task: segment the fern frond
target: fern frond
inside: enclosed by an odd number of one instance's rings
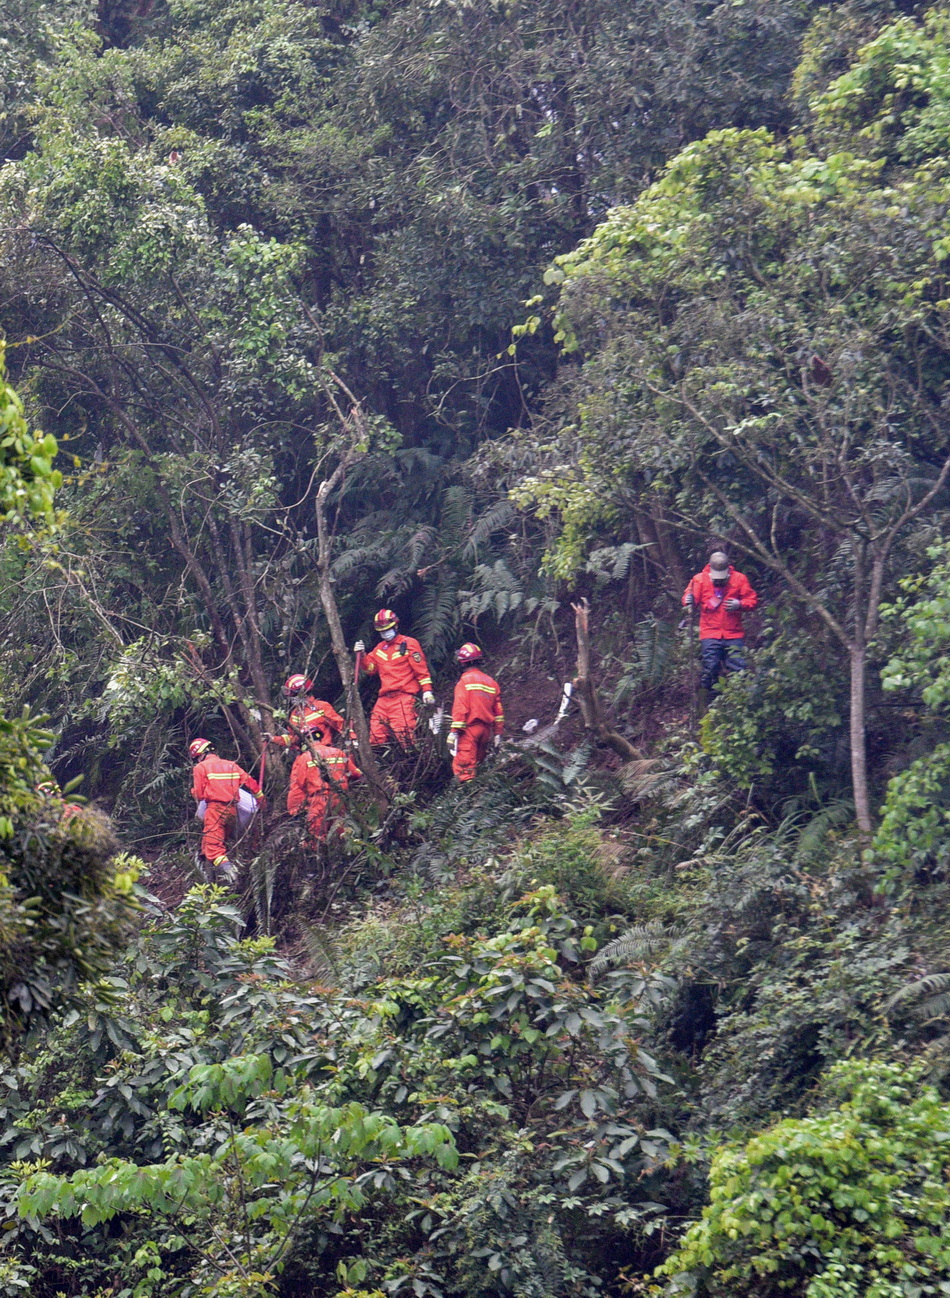
[[[375,592],[377,597],[382,600],[391,599],[406,592],[411,587],[413,580],[413,572],[404,566],[397,566],[389,569],[378,581]]]
[[[437,658],[445,655],[457,631],[459,623],[458,602],[458,585],[456,575],[446,567],[440,567],[435,581],[427,585],[418,604],[414,629],[424,649]]]
[[[458,551],[462,546],[470,526],[471,512],[471,495],[466,488],[457,485],[449,487],[443,492],[439,528],[439,541],[446,551]]]
[[[465,557],[470,558],[474,557],[478,547],[488,541],[495,532],[510,525],[517,516],[517,510],[510,500],[506,497],[497,501],[474,522],[464,550]]]
[[[950,990],[929,998],[914,1011],[914,1016],[922,1019],[929,1020],[945,1017],[950,1011]]]
[[[645,959],[658,950],[669,947],[673,943],[677,936],[674,932],[655,922],[644,925],[634,926],[604,946],[590,965],[590,976],[596,977],[607,969],[622,964],[627,964]]]
[[[854,818],[854,806],[851,800],[839,800],[831,803],[815,815],[799,833],[793,857],[794,863],[798,865],[807,863],[815,859],[825,845],[829,835],[833,829],[851,823]]]
[[[264,935],[271,935],[274,887],[279,861],[273,854],[263,853],[252,860],[250,871],[250,880],[259,928]]]
[[[616,546],[599,548],[591,552],[585,570],[605,581],[620,581],[627,576],[632,561],[635,555],[648,547],[644,545],[626,542]]]
[[[340,983],[344,981],[342,952],[338,942],[330,929],[315,927],[303,932],[303,939],[317,978],[324,983]]]
[[[459,615],[464,621],[476,622],[480,616],[490,612],[498,622],[524,605],[524,593],[520,581],[510,570],[504,560],[498,560],[492,565],[477,564],[474,573],[476,587],[475,591],[460,591]]]
[[[917,1007],[918,1014],[928,1005],[942,1002],[945,998],[944,993],[950,993],[950,973],[933,973],[905,986],[892,995],[884,1006],[886,1014],[905,1003],[926,998],[923,1005]],[[928,1017],[937,1017],[928,1013]]]
[[[639,801],[657,794],[664,785],[675,783],[678,777],[676,771],[662,765],[658,758],[637,759],[624,764],[617,772],[617,777],[623,790],[631,799]]]
[[[407,546],[406,564],[408,568],[415,570],[423,566],[426,559],[432,560],[438,557],[439,534],[434,526],[424,525],[414,531],[410,537]]]
[[[331,565],[331,574],[334,580],[340,582],[351,578],[368,568],[377,567],[388,558],[391,551],[391,543],[387,545],[378,543],[358,546],[345,550],[335,557]]]

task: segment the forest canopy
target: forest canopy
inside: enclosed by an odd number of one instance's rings
[[[625,1298],[860,1298],[938,1294],[950,1286],[947,1178],[950,852],[948,614],[950,467],[950,12],[940,4],[515,0],[12,0],[0,22],[0,728],[0,1289],[37,1298]],[[198,788],[200,763],[254,800],[243,837]],[[463,683],[491,698],[490,719],[467,720]]]

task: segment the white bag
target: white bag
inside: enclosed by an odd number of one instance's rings
[[[237,808],[237,814],[238,828],[242,833],[246,831],[259,809],[259,803],[256,797],[246,790],[241,788]]]
[[[243,833],[250,825],[259,808],[259,804],[256,798],[248,791],[242,788],[239,793],[239,797],[237,805],[237,820],[239,830]],[[203,800],[198,803],[196,811],[196,817],[199,821],[204,822],[207,809],[207,802]]]

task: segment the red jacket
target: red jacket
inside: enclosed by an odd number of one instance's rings
[[[300,740],[294,730],[307,734],[319,734],[330,740],[340,734],[344,727],[344,720],[329,702],[308,695],[304,701],[296,705],[289,714],[288,725],[295,728],[282,735],[275,736],[274,743],[286,747],[298,747]]]
[[[432,689],[432,681],[424,654],[418,641],[408,636],[398,634],[391,642],[382,641],[363,656],[363,666],[367,673],[380,675],[380,693],[401,692],[415,694]]]
[[[242,786],[255,795],[260,795],[260,787],[257,781],[234,762],[220,757],[212,753],[194,766],[192,793],[196,801],[200,801],[236,804]]]
[[[347,790],[351,779],[361,778],[361,772],[349,756],[339,749],[321,744],[314,744],[317,759],[308,751],[300,754],[293,764],[287,798],[287,810],[290,815],[296,815],[305,804],[322,794]]]
[[[500,688],[496,681],[479,668],[473,667],[465,670],[461,675],[454,692],[451,729],[457,731],[464,730],[469,723],[475,721],[493,725],[495,734],[501,734],[504,727],[504,719]]]
[[[742,617],[743,611],[751,611],[757,606],[758,597],[745,575],[730,566],[728,582],[722,587],[714,586],[710,576],[710,567],[708,563],[703,570],[692,578],[684,593],[682,603],[686,604],[687,597],[691,592],[700,611],[699,634],[700,639],[738,639],[744,636]],[[728,598],[737,598],[740,602],[740,609],[727,610],[725,605]]]

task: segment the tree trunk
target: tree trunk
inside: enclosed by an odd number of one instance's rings
[[[337,473],[321,483],[316,495],[315,508],[318,532],[318,552],[317,565],[320,599],[330,632],[331,645],[347,700],[347,717],[356,732],[361,768],[378,804],[385,810],[389,802],[376,759],[369,741],[369,729],[354,675],[354,665],[344,637],[330,571],[330,549],[326,515],[326,499],[336,482]]]
[[[597,736],[601,741],[627,760],[636,760],[642,755],[629,741],[608,725],[604,717],[600,701],[590,673],[589,604],[585,597],[571,605],[575,613],[575,624],[577,643],[577,675],[573,683],[579,702],[586,729]]]
[[[672,526],[667,515],[666,507],[661,503],[654,506],[651,515],[664,568],[668,576],[671,596],[676,600],[686,585],[687,577],[680,558]]]
[[[867,773],[866,708],[865,700],[866,688],[866,649],[862,640],[852,644],[850,651],[850,736],[851,768],[856,820],[860,836],[867,846],[873,832]]]
[[[268,682],[264,668],[258,610],[250,562],[242,547],[242,542],[246,540],[246,527],[243,536],[236,520],[232,519],[230,525],[235,564],[244,606],[243,620],[247,630],[247,648],[248,668],[255,690],[257,705],[262,714],[262,728],[269,731],[273,728],[273,719]]]

